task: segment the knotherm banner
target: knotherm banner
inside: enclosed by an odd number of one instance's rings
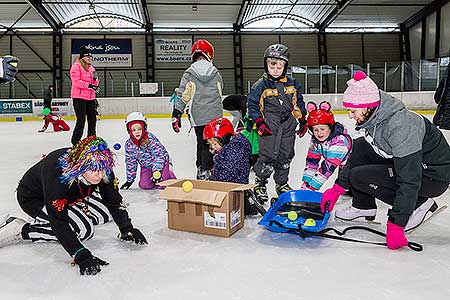
[[[71,48],[71,58],[73,62],[80,52],[80,47],[85,46],[90,49],[93,55],[93,66],[98,68],[109,67],[132,67],[132,44],[131,39],[72,39]]]

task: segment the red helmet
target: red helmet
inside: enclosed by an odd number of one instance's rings
[[[191,54],[193,61],[194,59],[196,54],[200,54],[204,56],[208,61],[211,61],[214,57],[214,48],[212,44],[206,40],[202,39],[198,39],[200,40],[195,41],[193,45],[192,44]]]
[[[324,102],[320,103],[318,109],[315,103],[311,102],[310,101],[307,105],[307,110],[309,113],[307,119],[307,126],[310,127],[316,125],[328,125],[333,126],[335,123],[334,117],[332,112],[331,111],[331,106],[328,102],[324,101]]]
[[[229,134],[233,135],[235,134],[233,125],[232,124],[228,119],[224,118],[218,118],[211,120],[205,127],[203,133],[203,137],[206,141],[207,140],[211,138],[216,138],[220,139],[224,137],[225,135]]]

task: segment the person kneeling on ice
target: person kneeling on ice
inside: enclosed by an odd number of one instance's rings
[[[131,112],[126,119],[126,127],[130,137],[125,144],[125,156],[127,180],[121,187],[121,189],[128,189],[133,183],[136,177],[137,168],[139,163],[141,169],[139,185],[140,189],[164,189],[156,185],[159,181],[176,178],[171,168],[169,155],[166,149],[154,134],[147,131],[147,121],[143,114],[139,112]]]
[[[327,101],[322,101],[317,108],[316,103],[310,102],[307,105],[308,116],[307,119],[307,124],[309,131],[312,135],[309,148],[306,159],[306,163],[302,180],[301,190],[308,189],[314,191],[319,190],[337,168],[343,168],[346,163],[352,147],[352,139],[347,133],[347,131],[341,123],[335,121],[333,114],[331,111],[331,106]]]
[[[343,98],[343,105],[348,109],[350,118],[356,121],[356,130],[363,130],[364,136],[355,140],[347,165],[340,173],[333,187],[324,192],[322,199],[322,205],[328,201],[330,212],[339,197],[349,186],[353,196],[352,205],[346,209],[336,210],[335,217],[344,220],[352,220],[362,217],[372,221],[377,213],[376,198],[392,206],[388,213],[386,240],[387,246],[391,249],[398,249],[408,245],[404,232],[416,228],[424,221],[428,213],[434,212],[438,206],[432,198],[439,196],[447,190],[450,179],[450,148],[441,132],[426,118],[407,109],[401,101],[378,89],[377,85],[363,72],[358,71],[348,83]]]
[[[48,127],[49,123],[51,123],[55,132],[64,131],[68,131],[71,129],[70,128],[66,122],[59,115],[52,113],[50,109],[46,107],[43,111],[44,117],[44,125],[42,129],[37,132],[44,132]]]
[[[209,122],[205,127],[203,133],[203,137],[209,145],[210,151],[213,155],[213,167],[209,180],[237,183],[249,184],[251,146],[247,138],[239,133],[236,135],[232,124],[227,118],[216,118]],[[255,215],[259,212],[263,215],[265,211],[262,205],[256,202],[256,198],[251,190],[245,192],[244,215]]]
[[[28,223],[20,218],[10,217],[0,227],[0,247],[19,242],[23,240],[38,241],[58,241],[71,256],[79,267],[81,275],[96,275],[107,262],[94,256],[81,242],[90,239],[94,234],[94,224],[108,222],[110,218],[108,211],[119,228],[119,239],[126,241],[132,241],[138,244],[148,244],[145,236],[136,228],[132,224],[116,185],[116,179],[113,172],[114,158],[105,141],[99,137],[91,136],[82,140],[72,148],[65,148],[56,150],[50,153],[26,172],[20,181],[17,190],[17,199],[23,211],[36,220],[36,222]],[[96,197],[91,194],[97,189],[101,197]]]

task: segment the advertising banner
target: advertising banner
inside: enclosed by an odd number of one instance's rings
[[[17,114],[31,114],[33,113],[32,100],[0,100],[0,115]]]
[[[185,39],[155,39],[155,62],[191,62],[191,56],[192,40],[184,38]]]
[[[132,67],[132,44],[131,39],[72,39],[71,52],[71,64],[79,54],[79,50],[81,46],[85,46],[90,49],[93,56],[93,66],[97,68],[112,67]]]
[[[52,107],[52,112],[59,115],[63,116],[67,116],[67,115],[71,116],[75,115],[75,114],[72,103],[72,99],[70,98],[57,98],[53,99],[51,103]],[[43,99],[33,99],[33,114],[34,116],[38,116],[42,115],[43,105]]]

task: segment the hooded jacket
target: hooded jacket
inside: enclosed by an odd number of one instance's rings
[[[87,72],[81,65],[80,61],[77,59],[73,64],[70,70],[70,75],[72,83],[71,94],[71,98],[76,98],[86,100],[96,100],[96,94],[94,90],[88,88],[89,84],[98,85],[100,81],[94,80],[93,75],[95,70],[93,66],[89,64],[89,71]]]
[[[185,110],[187,103],[189,106],[189,113],[192,126],[200,126],[205,125],[210,121],[216,118],[223,116],[222,96],[223,80],[217,68],[210,62],[204,59],[195,62],[185,71],[181,80],[177,94],[181,97],[187,88],[188,84],[192,86],[191,97],[184,101],[180,99],[175,103],[175,108],[181,112]]]
[[[352,139],[347,133],[347,131],[341,123],[336,122],[330,135],[324,142],[320,142],[312,135],[310,145],[306,159],[306,163],[302,180],[307,183],[316,190],[319,190],[326,181],[332,175],[336,168],[341,167],[345,165],[351,151],[352,143]]]
[[[401,101],[381,91],[381,102],[367,122],[355,128],[359,130],[364,130],[366,140],[378,155],[393,160],[394,173],[398,187],[392,208],[389,212],[389,220],[400,226],[405,226],[415,207],[418,197],[418,192],[421,186],[423,177],[438,181],[450,182],[450,149],[443,135],[429,120],[418,114],[407,109]]]

